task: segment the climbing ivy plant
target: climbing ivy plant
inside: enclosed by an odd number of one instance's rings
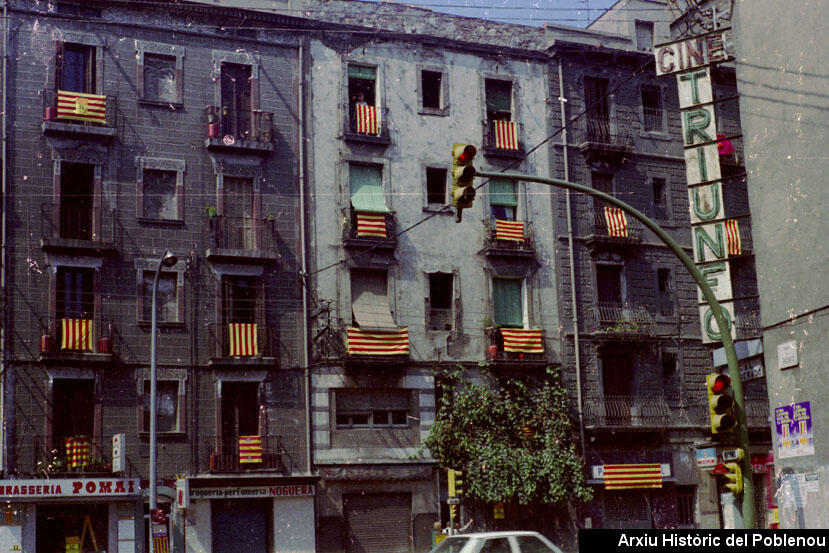
[[[573,425],[567,409],[567,394],[560,382],[558,369],[548,368],[545,377],[531,384],[517,378],[497,378],[485,370],[486,384],[471,383],[465,377],[466,371],[439,369],[436,373],[438,403],[435,423],[424,444],[442,467],[463,471],[464,496],[486,502],[508,501],[526,505],[534,503],[553,504],[592,499],[591,491],[585,482],[583,460],[576,450]]]

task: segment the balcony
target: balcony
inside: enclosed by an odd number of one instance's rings
[[[76,93],[53,90],[44,90],[42,94],[44,99],[44,120],[42,124],[42,132],[46,135],[93,139],[110,140],[117,135],[116,122],[117,100],[116,96],[110,96]]]
[[[526,365],[534,362],[543,363],[548,361],[544,346],[546,339],[546,332],[541,328],[531,329],[488,327],[484,330],[488,338],[487,359],[500,364],[507,364]]]
[[[351,113],[346,113],[344,117],[344,127],[343,138],[348,142],[370,145],[387,146],[391,141],[387,120],[388,110],[377,106],[350,106]]]
[[[483,152],[485,156],[513,159],[519,159],[523,157],[525,153],[523,144],[519,139],[521,127],[518,123],[512,121],[496,120],[489,120],[484,123],[483,142]]]
[[[278,342],[276,329],[252,323],[226,323],[224,324],[208,324],[208,331],[210,338],[213,343],[213,355],[208,364],[212,366],[245,367],[259,367],[264,366],[275,367],[278,354]]]
[[[535,236],[532,222],[510,221],[504,221],[493,219],[485,220],[485,238],[484,251],[487,256],[531,258],[535,256],[535,248],[534,244]]]
[[[402,327],[397,330],[383,331],[367,331],[354,327],[348,327],[343,338],[347,357],[344,360],[347,366],[374,367],[381,365],[387,365],[396,366],[409,361],[410,357],[410,346],[407,327]]]
[[[603,206],[585,214],[581,220],[581,226],[584,230],[586,243],[589,248],[594,249],[601,245],[612,247],[623,247],[639,245],[642,241],[644,232],[644,227],[641,223],[618,208]]]
[[[357,249],[369,249],[382,251],[391,254],[397,246],[398,242],[396,234],[396,220],[394,212],[380,213],[366,213],[358,212],[351,207],[343,213],[346,220],[343,231],[343,242],[345,247]]]
[[[610,396],[591,398],[586,398],[584,402],[584,419],[586,427],[603,428],[636,428],[646,430],[657,430],[665,427],[671,417],[671,411],[664,397],[659,395],[650,396]]]
[[[756,338],[761,337],[761,326],[759,304],[756,298],[734,300],[732,305],[734,310],[736,334],[736,339],[741,340]]]
[[[111,448],[106,452],[97,441],[88,436],[72,436],[55,441],[53,447],[47,447],[41,436],[35,436],[32,441],[33,451],[32,461],[33,476],[37,478],[76,478],[81,477],[88,478],[97,476],[106,477],[113,477],[112,466],[110,457]],[[127,460],[126,472],[132,473],[132,464]]]
[[[749,428],[764,429],[768,429],[771,423],[768,399],[767,395],[746,395],[745,400],[746,421]],[[685,420],[692,425],[710,428],[710,414],[707,399],[703,398],[695,398],[685,407]]]
[[[115,255],[117,251],[116,243],[120,235],[113,211],[93,208],[92,198],[68,198],[56,203],[46,203],[41,205],[41,246],[44,251],[100,257]],[[97,220],[106,214],[107,224]],[[95,230],[98,226],[100,231]]]
[[[288,472],[283,462],[284,449],[282,443],[282,437],[277,435],[252,435],[227,438],[220,436],[213,437],[214,444],[207,447],[207,453],[209,472],[213,474],[230,474],[268,472],[283,473]]]
[[[654,332],[654,317],[645,305],[633,303],[604,303],[600,302],[588,309],[585,319],[585,326],[588,333],[610,339],[641,339],[653,336]]]
[[[628,154],[633,151],[634,145],[633,126],[615,117],[599,117],[588,115],[584,118],[577,136],[579,147],[587,162],[591,163],[595,161],[605,161],[617,164]]]
[[[230,153],[244,153],[266,155],[273,151],[273,113],[257,110],[235,112],[225,107],[217,106],[208,106],[206,110],[207,120],[207,137],[204,145],[211,151]]]
[[[751,229],[751,221],[750,217],[746,216],[740,218],[730,219],[725,222],[725,227],[728,257],[752,255],[753,249],[753,237]],[[739,240],[733,240],[732,236],[735,226]]]
[[[113,346],[113,334],[111,322],[101,323],[96,321],[94,317],[87,318],[51,318],[41,321],[42,330],[40,347],[41,351],[41,361],[63,363],[72,360],[88,363],[108,363],[114,359]]]
[[[209,261],[222,261],[234,263],[250,263],[267,264],[278,260],[280,256],[277,250],[276,223],[275,218],[231,217],[211,212],[207,214],[208,221],[207,230],[209,234],[207,243],[209,244],[206,254]]]

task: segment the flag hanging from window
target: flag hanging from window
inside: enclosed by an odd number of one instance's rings
[[[387,238],[385,213],[356,212],[357,224],[357,237],[370,237]]]
[[[65,439],[67,464],[69,468],[88,467],[90,455],[90,441],[88,437],[84,436],[73,436]]]
[[[719,155],[729,155],[735,153],[733,146],[730,140],[725,137],[725,135],[717,134],[717,147]]]
[[[524,222],[520,221],[509,221],[496,219],[495,235],[496,239],[505,240],[524,242]]]
[[[248,435],[244,436],[239,436],[239,463],[262,463],[262,447],[261,436],[257,435]]]
[[[106,123],[106,96],[102,95],[57,90],[57,117],[60,119],[68,119],[101,123]]]
[[[511,121],[496,120],[494,121],[495,143],[496,149],[514,150],[518,150],[518,144],[516,128],[516,124]]]
[[[229,323],[229,356],[254,356],[258,355],[257,333],[257,325],[252,323]]]
[[[605,206],[604,209],[604,214],[609,236],[620,237],[628,237],[628,226],[625,212],[620,208]]]
[[[403,328],[397,331],[383,332],[367,332],[357,328],[349,327],[347,330],[347,350],[350,355],[409,355],[409,347],[408,332],[407,328]]]
[[[379,135],[379,123],[377,115],[377,110],[376,106],[362,105],[355,105],[356,129],[358,133],[362,134]]]
[[[606,489],[662,488],[662,476],[660,464],[625,464],[623,465],[603,465],[603,478]]]
[[[542,329],[524,329],[502,328],[501,333],[504,340],[504,352],[527,353],[543,353]]]
[[[725,221],[726,236],[728,255],[741,255],[741,241],[737,219],[730,219]]]
[[[153,548],[153,553],[170,553],[169,542],[169,538],[167,530],[167,523],[166,522],[159,524],[159,523],[152,522]]]
[[[92,351],[92,320],[86,319],[61,319],[61,349],[72,350],[79,350]]]

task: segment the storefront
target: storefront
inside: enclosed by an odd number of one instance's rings
[[[281,478],[243,477],[233,478],[189,477],[177,481],[174,525],[180,529],[184,537],[184,551],[206,553],[222,551],[242,551],[246,553],[315,552],[314,500],[316,493],[316,478]]]
[[[78,551],[117,551],[121,553],[134,553],[144,549],[135,541],[143,525],[139,479],[89,478],[61,478],[57,479],[0,480],[0,499],[4,504],[5,511],[0,524],[0,551],[36,551],[40,553],[68,553]]]

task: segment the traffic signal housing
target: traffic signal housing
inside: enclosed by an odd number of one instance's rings
[[[737,423],[733,408],[734,401],[731,395],[731,380],[726,374],[708,374],[706,378],[711,428],[712,434],[733,431]]]
[[[726,481],[725,487],[736,496],[743,494],[743,482],[742,471],[738,462],[729,462],[724,465],[727,471],[723,476],[725,477]]]
[[[456,209],[456,222],[461,222],[462,218],[462,210],[468,208],[472,207],[476,192],[473,186],[473,181],[476,171],[472,163],[477,152],[477,150],[474,146],[466,144],[454,144],[452,148],[452,165],[451,169],[452,185],[452,204]]]
[[[462,472],[451,469],[448,469],[447,473],[448,489],[448,497],[457,497],[462,495],[463,489]]]

